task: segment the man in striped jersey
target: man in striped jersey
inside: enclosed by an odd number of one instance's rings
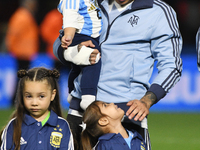
[[[200,26],[199,28],[196,35],[196,44],[197,58],[197,65],[199,72],[200,70]]]
[[[182,60],[180,56],[182,48],[182,38],[179,30],[179,26],[177,21],[176,14],[170,6],[161,0],[114,0],[116,1],[98,0],[101,11],[103,24],[102,31],[100,38],[101,58],[102,64],[97,92],[97,99],[109,103],[114,103],[123,109],[126,113],[123,121],[126,128],[139,129],[148,146],[148,150],[151,150],[148,134],[147,116],[149,112],[150,107],[155,104],[165,96],[180,79],[182,70]],[[76,121],[81,119],[81,114],[78,106],[80,102],[81,96],[79,84],[80,82],[79,78],[76,78],[75,83],[75,89],[72,93],[73,98],[70,106],[74,106],[69,109],[69,114],[74,116]],[[151,83],[149,81],[152,75],[154,64],[156,61],[157,63],[158,74]],[[136,124],[135,127],[132,123]]]

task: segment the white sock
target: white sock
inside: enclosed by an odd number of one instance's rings
[[[93,101],[95,101],[95,96],[93,95],[82,95],[81,99],[82,98],[80,105],[80,106],[83,110],[87,110],[86,109]]]
[[[68,103],[71,103],[72,97],[72,96],[69,92],[67,99]]]

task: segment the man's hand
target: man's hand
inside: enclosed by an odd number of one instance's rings
[[[79,47],[79,51],[80,49],[83,45],[87,47],[91,47],[92,48],[96,46],[91,42],[93,41],[89,40],[87,41],[83,41],[85,42],[80,43],[78,47]]]
[[[141,121],[149,114],[149,110],[152,105],[156,102],[156,98],[155,94],[151,92],[147,92],[140,100],[132,100],[127,103],[127,106],[131,106],[130,107],[126,113],[126,114],[130,120],[131,119],[134,117],[135,117],[134,120],[137,121]]]
[[[93,49],[95,50],[91,53],[89,60],[91,64],[95,64],[96,62],[96,57],[98,53],[100,53],[97,49]],[[91,47],[91,48],[96,46],[91,42],[93,41],[90,40],[88,41],[83,42],[78,45],[78,51],[80,51],[80,50],[83,45],[87,47]]]

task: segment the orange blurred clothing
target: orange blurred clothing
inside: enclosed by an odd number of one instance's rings
[[[43,21],[40,26],[40,32],[42,37],[45,42],[46,42],[47,46],[46,50],[47,52],[52,58],[57,59],[53,53],[53,44],[59,35],[59,30],[62,29],[62,25],[63,23],[62,18],[62,14],[56,9],[54,9],[52,10],[46,14],[46,15],[43,20]]]
[[[8,29],[6,37],[6,44],[9,51],[18,59],[27,60],[31,60],[32,57],[38,52],[39,48],[39,28],[34,18],[30,12],[26,9],[22,7],[21,7],[14,13],[10,20],[8,25]]]

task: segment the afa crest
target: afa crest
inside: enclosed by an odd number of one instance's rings
[[[63,134],[59,132],[52,132],[51,135],[50,139],[50,143],[53,147],[58,148],[60,147],[62,136],[63,138]]]
[[[137,25],[139,20],[139,17],[135,15],[133,15],[133,17],[132,15],[128,21],[128,23],[130,23],[133,28],[135,24],[136,25]]]

